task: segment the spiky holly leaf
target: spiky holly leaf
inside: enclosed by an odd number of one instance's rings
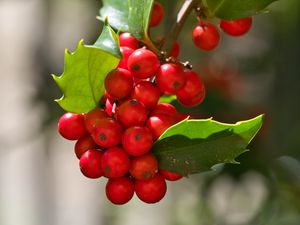
[[[124,32],[129,32],[139,39],[142,40],[150,39],[148,37],[148,26],[152,7],[154,0],[103,0],[103,6],[100,10],[100,19],[103,19],[107,17],[110,19],[110,24],[115,28],[120,30]]]
[[[264,11],[265,8],[273,2],[278,0],[206,0],[206,3],[211,15],[222,19],[231,20],[238,19],[258,14]]]
[[[103,28],[101,35],[93,46],[88,46],[83,44],[83,40],[80,41],[75,52],[71,53],[66,50],[65,53],[65,61],[64,72],[60,77],[53,75],[53,78],[63,93],[63,95],[60,99],[56,100],[63,109],[70,112],[79,113],[85,113],[95,108],[98,104],[104,92],[104,80],[107,74],[117,66],[121,56],[118,44],[118,37],[106,21]]]
[[[238,122],[235,124],[227,124],[218,122],[211,119],[201,120],[185,120],[169,128],[155,143],[152,150],[158,159],[160,168],[186,176],[192,174],[210,170],[212,166],[221,163],[236,163],[235,158],[246,151],[247,151],[246,147],[257,133],[262,125],[263,116],[262,115],[250,120]]]

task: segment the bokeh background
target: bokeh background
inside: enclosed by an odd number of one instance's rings
[[[249,147],[251,151],[244,154],[238,158],[242,165],[218,165],[213,172],[194,175],[174,183],[168,183],[168,191],[165,198],[157,204],[149,205],[140,202],[136,196],[125,206],[114,206],[107,201],[104,191],[105,179],[89,180],[82,176],[73,149],[74,142],[65,141],[57,134],[57,119],[64,112],[52,101],[61,95],[51,78],[50,73],[62,74],[63,68],[64,48],[74,51],[79,40],[84,37],[85,43],[92,44],[100,33],[102,24],[95,19],[102,2],[98,0],[0,0],[0,90],[1,96],[0,113],[0,225],[7,225],[142,225],[155,225],[159,224],[176,225],[300,225],[300,71],[299,66],[300,4],[298,0],[281,0],[271,5],[268,12],[255,17],[253,27],[248,34],[240,38],[234,38],[222,35],[222,42],[216,51],[205,53],[195,48],[191,40],[191,30],[197,23],[195,16],[191,15],[179,39],[182,48],[181,59],[190,61],[203,78],[208,92],[206,100],[199,106],[189,110],[194,117],[205,118],[211,116],[223,122],[233,122],[265,113],[265,124],[259,135]],[[159,1],[165,6],[167,13],[164,23],[151,32],[153,38],[160,36],[169,30],[182,1]],[[179,106],[182,111],[187,110]]]

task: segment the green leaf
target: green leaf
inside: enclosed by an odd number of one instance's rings
[[[242,18],[255,15],[260,13],[264,11],[265,8],[273,2],[278,0],[206,0],[207,5],[209,9],[211,15],[215,16],[219,18],[229,20],[233,20]]]
[[[103,29],[101,34],[93,46],[109,53],[120,59],[122,58],[119,45],[119,40],[118,36],[114,31],[109,25],[108,23],[108,19],[106,18],[104,22],[104,29]]]
[[[117,36],[107,23],[105,23],[102,33],[94,46],[87,46],[83,44],[83,40],[80,41],[75,52],[71,53],[66,50],[65,53],[65,62],[63,75],[59,76],[53,75],[53,78],[63,93],[63,95],[60,99],[56,100],[63,109],[70,112],[79,113],[85,113],[95,108],[98,104],[104,92],[104,80],[107,74],[117,66],[121,55],[118,45],[118,40]]]
[[[234,158],[247,151],[246,147],[257,133],[262,126],[263,114],[257,117],[250,120],[238,122],[235,124],[226,124],[215,121],[211,119],[203,120],[185,120],[169,128],[155,143],[153,147],[153,153],[157,156],[159,163],[159,168],[180,174],[184,176],[209,170],[215,165],[221,163],[237,163]]]
[[[148,26],[151,13],[152,6],[154,0],[103,0],[103,6],[100,10],[100,17],[102,20],[107,17],[108,17],[111,25],[116,29],[118,29],[124,32],[129,32],[135,36],[138,40],[144,40],[148,39]]]

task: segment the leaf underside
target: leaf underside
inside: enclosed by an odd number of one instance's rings
[[[260,13],[264,12],[265,8],[273,2],[278,0],[206,0],[207,5],[209,9],[211,15],[215,16],[222,19],[229,20],[233,20],[243,18],[250,16],[256,15]]]
[[[103,30],[99,38],[93,46],[87,46],[83,44],[83,40],[80,41],[75,52],[71,53],[66,50],[65,54],[64,73],[60,76],[53,75],[53,78],[63,93],[63,95],[60,99],[56,100],[61,107],[66,111],[76,113],[85,113],[93,109],[98,106],[100,100],[104,93],[104,80],[107,74],[117,66],[120,59],[121,55],[118,45],[118,38],[117,36],[107,23],[105,23]]]

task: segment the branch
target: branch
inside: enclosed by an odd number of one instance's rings
[[[181,30],[187,18],[193,9],[199,4],[199,0],[185,0],[177,16],[176,22],[174,24],[171,30],[166,37],[165,41],[162,47],[162,50],[166,52],[168,57],[171,48],[176,41]]]

